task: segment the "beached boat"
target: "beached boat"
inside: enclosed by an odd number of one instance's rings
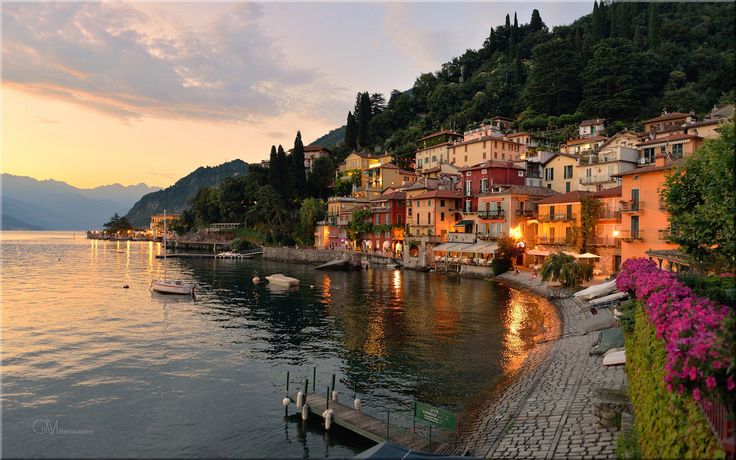
[[[607,366],[618,365],[625,364],[626,360],[625,350],[620,348],[612,348],[607,351],[603,356],[603,360],[602,365]]]
[[[166,210],[164,210],[164,235],[163,239],[164,261],[164,275],[163,279],[153,280],[151,284],[151,289],[156,292],[164,294],[190,295],[194,296],[194,284],[179,280],[171,280],[167,279],[167,262],[166,255],[167,251],[166,214]]]
[[[283,286],[292,287],[298,286],[300,282],[298,279],[286,276],[282,274],[275,274],[265,277],[269,282],[274,284]]]

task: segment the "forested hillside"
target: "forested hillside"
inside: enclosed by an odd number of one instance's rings
[[[419,75],[410,91],[393,91],[386,103],[382,94],[358,93],[354,110],[348,114],[343,142],[336,149],[337,161],[353,149],[393,151],[400,165],[413,155],[416,140],[429,133],[444,128],[464,130],[496,114],[513,118],[521,129],[544,133],[553,143],[573,133],[574,124],[588,117],[603,117],[612,122],[608,130],[615,131],[627,126],[637,128],[637,122],[659,114],[662,110],[706,112],[719,102],[732,102],[734,98],[734,3],[602,3],[594,3],[593,12],[568,25],[548,30],[536,9],[527,23],[520,24],[515,14],[506,17],[505,24],[491,28],[488,37],[478,50],[470,50],[444,64],[438,72]]]

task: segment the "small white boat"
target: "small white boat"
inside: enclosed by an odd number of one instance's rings
[[[154,280],[151,284],[152,290],[159,293],[170,294],[190,295],[194,295],[194,291],[195,287],[194,284],[186,283],[180,280]]]
[[[618,365],[625,364],[626,360],[625,351],[624,349],[609,349],[603,356],[603,360],[602,365],[607,366]]]
[[[194,284],[185,282],[181,280],[173,280],[167,279],[167,258],[166,260],[167,250],[166,215],[166,210],[164,210],[164,234],[163,241],[164,263],[164,278],[151,281],[151,289],[152,291],[164,294],[168,294],[189,295],[194,296]]]
[[[270,283],[279,285],[283,286],[292,287],[298,286],[300,282],[298,279],[286,276],[282,274],[275,274],[265,277]]]

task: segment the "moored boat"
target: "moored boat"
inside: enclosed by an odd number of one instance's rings
[[[289,277],[279,273],[280,274],[275,274],[265,277],[269,282],[275,284],[290,287],[294,287],[299,285],[300,281],[295,278]]]
[[[154,280],[151,284],[152,291],[167,294],[194,295],[194,291],[195,287],[194,284],[189,283],[179,280]]]

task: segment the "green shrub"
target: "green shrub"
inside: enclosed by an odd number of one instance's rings
[[[699,408],[689,395],[679,395],[675,392],[667,391],[664,379],[665,348],[663,342],[657,338],[655,330],[649,321],[640,302],[636,302],[635,321],[633,332],[625,334],[626,361],[626,371],[629,384],[628,391],[635,410],[635,428],[642,456],[646,458],[725,458],[725,453],[721,448]]]
[[[642,458],[641,450],[639,446],[639,442],[635,430],[633,430],[620,434],[617,439],[616,446],[616,457],[620,460],[637,460]]]
[[[239,238],[230,243],[230,248],[235,251],[246,251],[258,247],[250,241],[244,238]]]
[[[491,267],[495,276],[497,276],[506,272],[511,268],[511,261],[504,259],[493,259],[491,263]]]
[[[690,273],[682,273],[677,276],[698,295],[709,298],[714,301],[732,307],[736,306],[736,277],[712,276],[706,276]]]
[[[631,299],[620,303],[618,309],[621,313],[621,316],[619,318],[619,322],[624,333],[630,333],[634,331],[636,309],[637,305],[637,300]]]

